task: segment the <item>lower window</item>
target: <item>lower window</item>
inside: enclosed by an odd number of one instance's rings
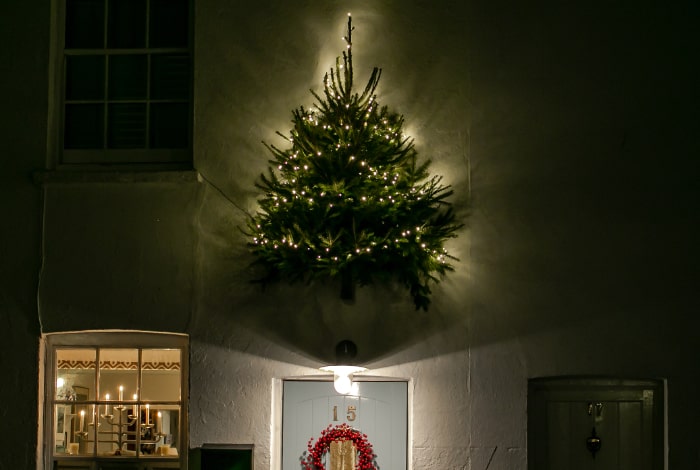
[[[132,468],[137,469],[186,468],[186,401],[188,340],[186,335],[133,332],[82,332],[45,335],[46,345],[46,384],[45,433],[47,468],[62,469],[83,469]]]

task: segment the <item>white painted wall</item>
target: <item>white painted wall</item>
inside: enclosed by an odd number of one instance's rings
[[[335,344],[346,337],[358,343],[360,359],[376,375],[413,378],[412,453],[414,470],[485,470],[526,468],[526,386],[528,377],[567,374],[603,374],[668,378],[669,469],[700,467],[694,434],[700,411],[694,395],[700,380],[695,351],[697,346],[698,210],[695,55],[695,5],[659,6],[617,3],[600,7],[584,1],[550,6],[493,1],[380,2],[356,1],[267,2],[195,0],[195,165],[205,182],[159,174],[141,182],[55,183],[35,187],[28,176],[45,162],[49,2],[13,2],[8,15],[2,15],[3,62],[12,66],[2,77],[9,90],[2,133],[7,163],[1,246],[0,320],[10,333],[0,355],[0,369],[8,371],[0,399],[18,405],[0,408],[0,421],[17,423],[6,445],[18,452],[0,454],[0,468],[33,468],[35,447],[38,346],[39,333],[87,328],[128,328],[182,332],[191,334],[190,443],[255,443],[256,468],[268,469],[275,449],[274,379],[317,373],[317,367],[331,360]],[[264,291],[248,281],[254,276],[239,227],[255,203],[254,178],[265,168],[267,156],[260,140],[275,142],[274,130],[287,131],[293,108],[311,103],[309,88],[319,89],[322,76],[340,50],[346,12],[353,12],[356,79],[360,84],[373,65],[383,67],[379,101],[402,113],[419,150],[456,190],[454,202],[462,215],[471,193],[471,216],[466,229],[450,248],[461,260],[456,272],[436,289],[430,312],[416,312],[404,291],[387,287],[360,288],[354,306],[340,302],[337,285],[272,286]]]

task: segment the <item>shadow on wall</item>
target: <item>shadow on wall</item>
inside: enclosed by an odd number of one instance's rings
[[[343,339],[352,339],[358,346],[357,362],[367,363],[378,360],[436,335],[443,335],[439,350],[427,354],[442,354],[466,348],[466,316],[468,312],[468,289],[465,271],[461,266],[433,289],[432,303],[428,311],[416,310],[408,291],[399,285],[377,285],[357,287],[353,301],[341,300],[339,281],[288,284],[284,281],[263,286],[252,281],[261,275],[251,266],[254,261],[246,246],[247,239],[236,229],[245,221],[228,219],[231,225],[224,229],[201,225],[200,282],[191,334],[206,342],[286,362],[290,351],[307,358],[311,367],[333,362],[336,344]],[[226,202],[212,191],[207,190],[201,212],[226,208]],[[216,224],[223,219],[210,213],[199,220]],[[257,340],[261,337],[282,349],[266,347]]]

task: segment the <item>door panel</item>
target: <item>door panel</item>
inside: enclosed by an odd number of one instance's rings
[[[625,442],[629,451],[621,454],[619,462],[622,468],[642,468],[644,461],[650,460],[649,455],[645,455],[645,450],[651,450],[651,446],[643,446],[642,439],[643,408],[639,402],[622,402],[618,404],[621,416],[627,417],[625,419],[621,419],[619,433],[621,442]]]
[[[341,395],[335,392],[332,381],[296,381],[284,381],[283,389],[282,470],[298,470],[300,466],[300,459],[306,449],[310,438],[317,439],[321,432],[330,425],[338,425],[345,423],[367,435],[367,440],[371,443],[376,454],[378,466],[384,470],[405,470],[407,466],[407,382],[392,382],[354,381],[357,386],[356,392],[351,395]]]
[[[659,381],[638,381],[603,379],[534,379],[530,381],[528,401],[528,461],[530,470],[662,470],[664,466],[663,409],[663,383]],[[594,431],[602,444],[597,452],[591,454],[586,444],[587,439],[593,436]]]

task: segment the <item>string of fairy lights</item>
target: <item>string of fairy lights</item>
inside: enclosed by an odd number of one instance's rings
[[[351,15],[348,19],[347,50],[324,78],[323,96],[311,91],[318,103],[308,109],[302,107],[292,112],[294,127],[288,136],[278,133],[290,145],[285,150],[265,143],[272,155],[268,170],[255,185],[264,192],[259,200],[260,210],[247,222],[252,251],[271,273],[294,280],[349,272],[361,284],[372,282],[375,277],[397,277],[411,289],[417,307],[427,307],[428,282],[452,269],[449,261],[453,258],[442,245],[462,226],[454,222],[454,215],[446,198],[452,194],[450,187],[442,184],[441,177],[428,175],[429,161],[418,163],[413,141],[402,132],[404,118],[377,104],[375,92],[381,72],[375,67],[363,94],[352,92]]]

